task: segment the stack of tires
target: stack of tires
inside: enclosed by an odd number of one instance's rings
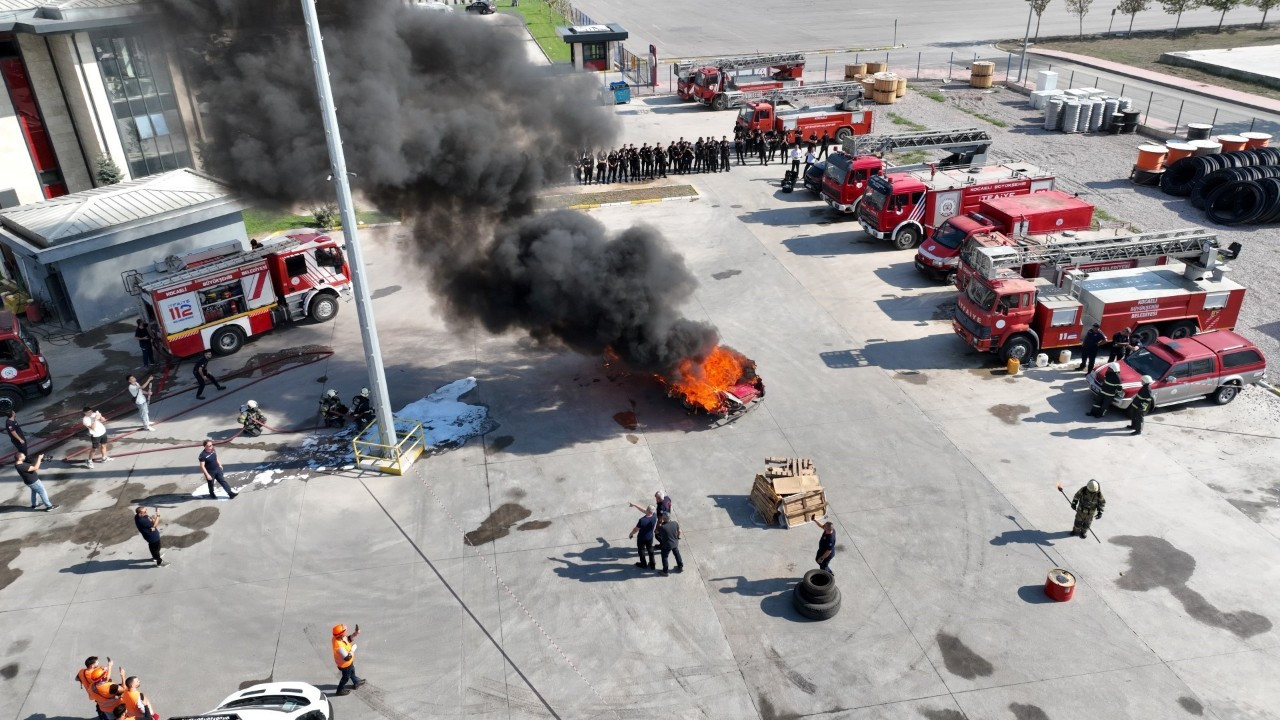
[[[831,573],[820,569],[815,569],[806,573],[801,581],[793,589],[793,603],[797,611],[806,618],[814,620],[825,620],[834,616],[839,610],[841,603],[841,594]]]
[[[1255,149],[1183,158],[1169,166],[1160,181],[1160,187],[1166,194],[1188,197],[1192,205],[1205,211],[1209,220],[1222,225],[1267,224],[1280,221],[1280,148],[1260,147]]]

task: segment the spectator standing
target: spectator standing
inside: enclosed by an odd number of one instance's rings
[[[815,561],[820,569],[834,575],[834,571],[830,570],[829,565],[834,556],[836,543],[834,523],[830,521],[822,522],[816,519],[812,521],[824,530],[820,539]]]
[[[229,499],[234,499],[238,493],[232,491],[225,479],[223,469],[218,459],[213,441],[207,439],[203,444],[203,448],[198,457],[199,466],[207,483],[211,499],[217,499],[214,486],[215,480],[228,494]]]
[[[804,158],[804,172],[806,176],[810,168],[816,161],[816,156],[812,145],[806,151]]]
[[[349,681],[353,688],[357,688],[366,681],[357,677],[354,665],[356,646],[353,642],[359,634],[359,626],[357,625],[352,633],[347,634],[347,627],[341,623],[333,627],[332,632],[333,638],[332,643],[333,657],[336,665],[342,674],[335,695],[344,696],[351,692],[345,688]]]
[[[1082,357],[1079,369],[1089,373],[1093,371],[1101,343],[1105,341],[1105,334],[1100,331],[1100,324],[1095,322],[1085,336],[1083,340],[1082,349]]]
[[[120,674],[122,682],[122,698],[128,717],[150,720],[158,714],[146,696],[140,689],[140,679],[136,676],[126,676],[125,670],[121,667]]]
[[[26,462],[26,454],[20,451],[16,453],[15,468],[25,485],[30,491],[31,510],[37,509],[37,499],[43,504],[46,512],[55,509],[57,505],[52,504],[42,483],[39,478],[40,465],[43,459],[43,454],[36,455],[34,464]]]
[[[108,665],[105,669],[98,665],[98,656],[90,656],[85,661],[85,667],[77,672],[74,677],[81,685],[89,700],[94,703],[95,714],[98,720],[108,720],[108,716],[103,713],[98,704],[98,696],[95,691],[95,687],[104,680],[109,681],[112,667],[112,660],[108,657]]]
[[[149,515],[145,507],[137,507],[135,514],[135,526],[144,540],[147,544],[152,557],[158,567],[162,567],[168,564],[163,560],[162,547],[162,540],[160,532],[160,514],[157,508],[154,516]]]
[[[104,417],[101,413],[89,406],[84,406],[83,411],[82,423],[88,431],[90,438],[91,446],[86,466],[91,469],[94,467],[94,459],[93,455],[95,451],[100,453],[99,461],[108,462],[112,459],[108,455],[109,445],[107,439],[107,430]]]
[[[642,568],[655,569],[656,565],[653,547],[653,542],[656,524],[655,508],[651,505],[644,508],[644,513],[628,536],[637,540],[639,559],[635,566]]]
[[[28,454],[28,442],[24,432],[16,419],[16,411],[12,409],[8,409],[5,425],[6,431],[15,449],[22,454]]]
[[[664,514],[670,514],[672,511],[672,500],[662,489],[658,489],[654,494],[655,504],[652,506],[657,516]],[[647,507],[634,503],[629,503],[630,506],[643,513]]]
[[[206,384],[213,384],[220,392],[226,388],[208,371],[208,364],[212,356],[212,351],[206,350],[198,358],[193,369],[193,373],[197,383],[197,392],[196,399],[203,399],[203,395]]]
[[[828,151],[828,147],[831,142],[829,131],[824,130],[819,145],[819,158],[826,158]]]
[[[678,523],[667,513],[662,513],[659,517],[656,534],[662,561],[662,569],[659,573],[664,576],[668,575],[668,556],[673,554],[676,562],[675,572],[683,572],[683,563],[679,548],[679,540],[683,537]]]
[[[795,172],[797,179],[799,175],[801,158],[799,150],[797,146],[793,145],[789,151],[789,156],[791,163],[791,169],[794,174]]]
[[[134,401],[142,420],[143,430],[153,431],[149,417],[149,399],[152,392],[150,388],[152,377],[148,376],[145,381],[140,383],[135,375],[128,375],[128,390]]]
[[[155,365],[152,338],[143,319],[136,320],[135,337],[139,345],[142,357],[142,362],[145,367],[151,367]]]

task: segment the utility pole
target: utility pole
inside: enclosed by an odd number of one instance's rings
[[[1022,45],[1022,52],[1020,56],[1020,61],[1019,72],[1017,77],[1019,84],[1024,82],[1023,75],[1024,71],[1026,54],[1029,42],[1031,21],[1034,10],[1034,6],[1029,3],[1028,21],[1024,35],[1024,41]]]
[[[370,406],[375,411],[381,445],[395,447],[397,440],[387,389],[385,376],[362,253],[357,236],[357,220],[354,209],[336,113],[314,0],[301,0],[330,160],[352,277],[355,303],[362,337],[372,397]]]

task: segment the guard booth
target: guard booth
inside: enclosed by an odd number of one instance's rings
[[[617,56],[621,43],[629,37],[628,32],[618,24],[602,24],[566,26],[558,26],[555,32],[570,46],[572,62],[575,69],[593,71],[607,71],[611,69],[610,58]]]

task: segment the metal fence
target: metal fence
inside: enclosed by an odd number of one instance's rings
[[[569,0],[546,0],[547,4],[554,10],[569,21],[570,25],[593,25],[597,24],[592,18],[585,13],[575,8]]]

